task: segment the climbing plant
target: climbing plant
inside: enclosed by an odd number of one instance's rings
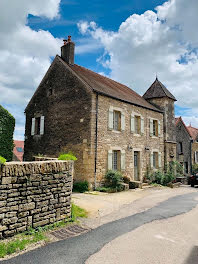
[[[13,142],[13,136],[15,125],[15,120],[13,116],[5,109],[0,105],[0,156],[4,157],[7,161],[12,161],[14,143]]]

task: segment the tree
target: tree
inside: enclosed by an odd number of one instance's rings
[[[15,118],[5,109],[0,105],[0,156],[4,157],[7,161],[12,161],[14,143],[13,140],[13,136],[15,125]]]

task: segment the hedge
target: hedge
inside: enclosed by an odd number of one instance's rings
[[[14,148],[13,136],[15,125],[15,120],[13,116],[5,109],[0,105],[0,156],[4,157],[7,161],[11,161],[13,156],[13,146]]]

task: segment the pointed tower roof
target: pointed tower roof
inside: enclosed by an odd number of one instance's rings
[[[168,90],[158,79],[156,76],[156,79],[152,85],[150,87],[145,93],[143,96],[144,99],[148,99],[157,98],[167,97],[175,101],[177,101],[176,99]]]

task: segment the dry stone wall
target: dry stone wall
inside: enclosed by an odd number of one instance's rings
[[[0,238],[11,236],[18,232],[22,232],[31,227],[35,228],[59,221],[60,220],[71,217],[71,197],[73,177],[73,161],[57,161],[23,162],[11,162],[6,164],[0,168]]]

